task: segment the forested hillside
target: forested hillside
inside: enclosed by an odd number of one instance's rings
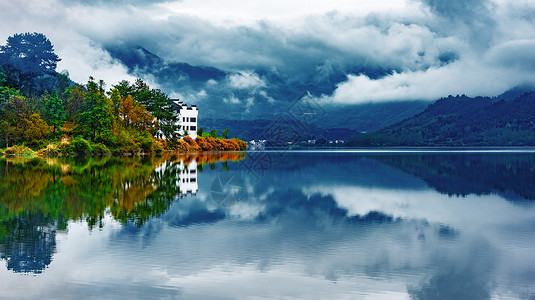
[[[354,136],[348,140],[348,144],[354,146],[516,146],[535,145],[535,92],[529,92],[521,95],[512,100],[499,100],[486,97],[471,98],[466,96],[452,96],[438,100],[421,113],[374,133]]]
[[[195,142],[179,140],[178,112],[174,108],[172,101],[165,93],[158,89],[152,89],[139,78],[133,83],[123,80],[107,89],[104,81],[95,79],[90,76],[87,84],[79,84],[70,80],[67,72],[63,73],[56,72],[57,62],[61,60],[54,52],[52,43],[42,33],[22,33],[9,37],[6,44],[0,47],[0,154],[29,153],[37,150],[46,155],[65,155],[76,154],[80,155],[117,153],[160,152],[165,149],[172,151],[203,150],[242,150],[246,148],[245,143],[237,140],[221,140],[216,136],[210,138],[204,147],[185,147]]]

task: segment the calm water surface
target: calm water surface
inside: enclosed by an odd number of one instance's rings
[[[166,157],[86,159],[80,160],[0,158],[0,298],[12,299],[35,298],[75,298],[282,299],[534,299],[535,292],[535,153],[448,153],[250,152]]]

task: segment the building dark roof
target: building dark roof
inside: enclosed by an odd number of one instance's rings
[[[172,101],[172,104],[175,109],[176,110],[180,111],[182,107],[181,104],[179,104],[174,101]]]
[[[191,105],[191,107],[189,107],[181,101],[178,99],[170,99],[174,108],[178,111],[179,111],[185,106],[187,110],[192,110],[195,106],[195,108],[198,106],[194,105]]]

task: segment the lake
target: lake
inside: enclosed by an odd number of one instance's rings
[[[147,298],[214,299],[533,299],[535,295],[535,153],[512,151],[428,152],[392,151],[276,151],[186,155],[167,157],[113,157],[82,159],[0,158],[0,298],[83,299]]]

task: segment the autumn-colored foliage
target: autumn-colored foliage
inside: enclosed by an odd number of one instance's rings
[[[157,140],[162,143],[164,148],[168,151],[173,152],[191,152],[214,151],[243,151],[247,149],[247,145],[245,142],[238,139],[221,139],[209,137],[206,138],[198,136],[195,140],[188,136],[185,137],[177,141],[161,140]]]

